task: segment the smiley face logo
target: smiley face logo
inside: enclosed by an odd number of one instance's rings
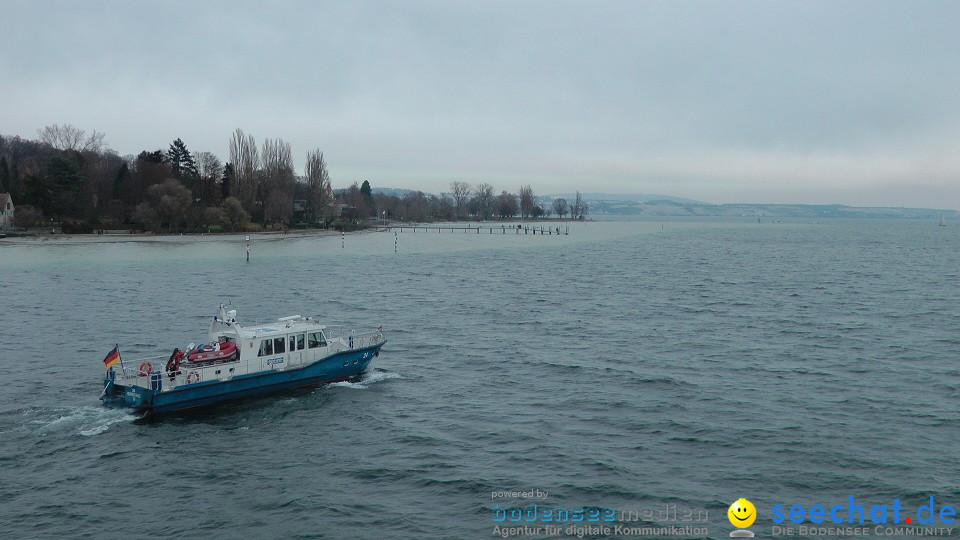
[[[743,498],[740,498],[729,507],[727,515],[731,524],[738,528],[746,528],[752,525],[756,518],[756,508],[751,502]]]

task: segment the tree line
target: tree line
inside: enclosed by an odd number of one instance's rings
[[[578,191],[574,201],[559,198],[548,201],[538,200],[529,185],[521,187],[516,195],[503,190],[498,196],[491,184],[472,185],[458,181],[450,183],[450,193],[436,195],[415,191],[402,196],[373,193],[368,180],[334,192],[323,152],[317,149],[307,153],[302,176],[296,175],[290,144],[280,139],[265,139],[258,145],[254,137],[238,128],[229,138],[229,161],[225,163],[209,151],[191,152],[181,138],[172,141],[166,149],[145,150],[136,155],[121,156],[105,145],[103,133],[85,131],[70,125],[54,125],[38,130],[38,140],[0,136],[0,192],[11,192],[16,205],[16,225],[28,227],[59,223],[65,232],[90,232],[96,229],[140,228],[160,232],[208,231],[213,230],[247,231],[304,226],[328,226],[343,213],[343,219],[362,224],[371,218],[421,221],[506,218],[583,217],[589,212]]]
[[[355,184],[337,195],[353,209],[358,217],[392,219],[421,222],[438,221],[509,219],[517,217],[524,219],[548,218],[555,215],[560,218],[583,219],[589,214],[589,207],[578,190],[572,202],[562,198],[556,198],[549,201],[537,197],[530,185],[522,186],[516,194],[503,190],[497,195],[492,184],[484,183],[473,186],[466,182],[456,181],[450,183],[450,192],[439,195],[427,194],[421,191],[411,191],[402,196],[380,193],[372,194],[369,184],[366,180],[362,185]]]
[[[258,146],[254,137],[237,128],[230,140],[230,162],[222,163],[216,155],[207,151],[191,152],[181,138],[172,141],[167,149],[145,150],[136,155],[122,156],[105,146],[103,133],[89,133],[70,125],[52,125],[38,131],[38,140],[0,136],[0,191],[11,193],[17,206],[16,219],[19,226],[39,226],[57,222],[68,232],[135,227],[156,231],[256,230],[288,226],[296,220],[312,224],[324,224],[331,216],[332,191],[325,158],[319,149],[307,153],[304,177],[296,177],[289,143],[279,139],[266,139]]]

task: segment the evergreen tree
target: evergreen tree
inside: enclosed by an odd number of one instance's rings
[[[5,157],[0,157],[0,192],[7,193],[11,191],[11,181],[9,167],[7,161]]]
[[[371,215],[376,213],[376,210],[369,181],[364,180],[360,188],[360,192],[362,195],[366,204],[367,209],[372,213]]]
[[[151,152],[145,150],[140,153],[137,158],[140,161],[157,164],[161,164],[164,160],[164,156],[162,150],[158,150]]]
[[[235,172],[232,163],[226,163],[224,167],[224,172],[221,184],[222,197],[224,201],[231,196],[231,187],[233,184]]]
[[[142,151],[137,157],[131,168],[132,179],[129,200],[125,194],[125,202],[133,206],[145,201],[148,189],[153,185],[162,183],[173,175],[167,163],[164,162],[164,154],[162,150],[151,151]]]
[[[31,172],[25,172],[23,176],[22,197],[22,204],[33,206],[40,209],[41,212],[46,215],[51,216],[53,191],[49,182],[45,176]]]
[[[50,209],[54,214],[63,217],[78,217],[80,213],[80,196],[85,178],[79,165],[72,160],[61,156],[53,156],[47,164],[47,172],[48,188],[52,190],[52,205]]]
[[[13,156],[8,163],[9,183],[9,192],[15,198],[21,195],[23,187],[23,180],[18,173],[19,169],[17,159]]]
[[[199,176],[198,168],[193,157],[181,139],[177,138],[170,146],[166,156],[174,176],[185,184],[192,184]]]
[[[79,166],[73,161],[60,155],[55,155],[46,164],[46,174],[37,174],[30,172],[25,174],[22,197],[25,204],[37,207],[46,215],[52,217],[66,218],[77,217],[80,213],[80,195],[83,185],[84,177]]]
[[[115,176],[111,192],[111,199],[122,199],[122,190],[124,183],[130,176],[128,165],[124,162],[118,170]]]

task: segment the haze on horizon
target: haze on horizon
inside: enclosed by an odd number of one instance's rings
[[[281,138],[290,143],[299,169],[308,151],[319,147],[325,154],[335,188],[368,179],[374,187],[403,187],[437,193],[447,191],[450,181],[485,182],[513,192],[528,182],[538,194],[564,192],[655,193],[713,202],[842,204],[960,209],[960,32],[960,3],[948,1],[894,2],[733,2],[383,1],[250,3],[246,2],[62,2],[17,0],[6,3],[0,70],[0,134],[35,139],[39,128],[56,123],[105,132],[107,144],[122,155],[164,148],[179,136],[192,151],[210,151],[227,160],[230,134],[238,127],[257,138]]]

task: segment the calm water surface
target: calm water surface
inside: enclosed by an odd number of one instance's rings
[[[549,493],[545,506],[644,509],[668,506],[709,511],[707,538],[727,537],[726,507],[745,496],[760,509],[754,532],[768,536],[772,505],[844,503],[850,493],[866,504],[890,504],[895,497],[913,509],[931,496],[960,508],[960,363],[960,228],[917,222],[829,221],[817,224],[597,222],[571,225],[571,236],[403,233],[379,233],[334,237],[254,238],[252,262],[244,262],[243,237],[169,238],[119,242],[0,240],[0,538],[94,537],[259,538],[491,538],[495,505],[525,508],[529,501],[491,500],[492,491],[538,489]],[[208,320],[220,302],[231,302],[244,323],[301,313],[362,328],[383,324],[390,343],[362,380],[233,403],[199,412],[150,420],[99,407],[101,359],[119,341],[124,359],[162,353],[204,338]]]

